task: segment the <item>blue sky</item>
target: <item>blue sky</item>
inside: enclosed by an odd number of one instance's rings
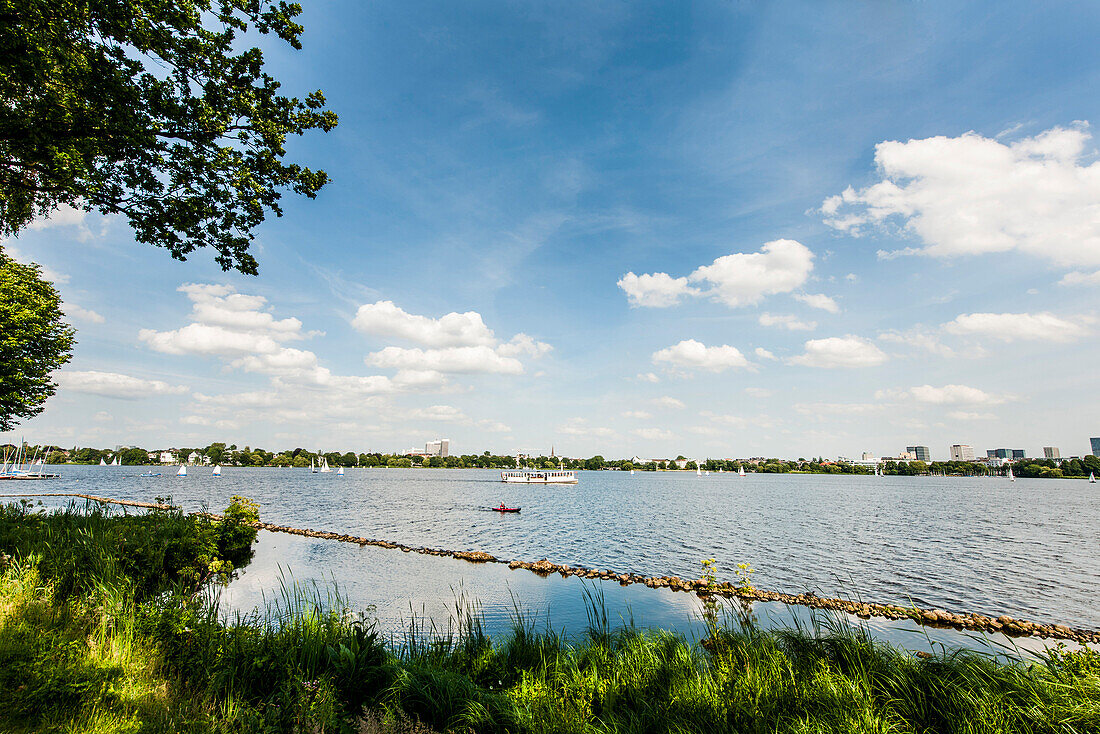
[[[291,155],[334,179],[315,201],[286,199],[286,215],[258,229],[259,277],[222,273],[206,252],[176,263],[163,250],[135,244],[124,222],[62,211],[3,245],[55,276],[80,342],[45,413],[6,436],[71,445],[191,446],[221,440],[254,446],[393,451],[446,435],[457,452],[550,451],[613,456],[886,455],[923,443],[942,459],[952,443],[1081,454],[1100,429],[1095,413],[1100,295],[1100,165],[1097,161],[1100,8],[1080,3],[720,3],[306,3],[303,52],[270,46],[268,60],[289,91],[323,89],[341,125],[291,143]]]

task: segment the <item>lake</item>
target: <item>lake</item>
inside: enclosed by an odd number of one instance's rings
[[[1084,481],[985,478],[735,474],[579,472],[579,484],[547,487],[501,484],[496,470],[348,469],[346,476],[310,473],[308,469],[226,468],[219,479],[206,468],[191,467],[187,478],[177,478],[169,466],[159,478],[140,478],[142,467],[62,467],[61,479],[33,485],[35,491],[74,492],[145,501],[168,494],[186,510],[221,510],[235,493],[258,500],[263,521],[382,539],[413,546],[485,551],[503,559],[539,560],[655,575],[699,576],[701,558],[717,558],[719,580],[732,580],[737,562],[750,563],[759,588],[976,612],[1093,628],[1100,627],[1100,490]],[[526,571],[264,532],[254,562],[224,595],[229,608],[248,609],[278,586],[280,574],[338,584],[352,607],[373,606],[383,627],[395,630],[414,613],[443,622],[459,596],[479,600],[491,626],[505,626],[515,598],[530,613],[550,618],[556,628],[585,624],[582,584],[578,579],[541,578]],[[631,615],[642,625],[690,629],[697,624],[698,600],[689,594],[589,582],[602,592],[615,615]],[[925,634],[908,623],[870,621],[882,636],[898,640]],[[501,503],[523,506],[523,513],[504,515],[483,509]],[[2,492],[30,491],[33,486],[6,482]],[[765,616],[788,613],[765,605],[757,605]]]

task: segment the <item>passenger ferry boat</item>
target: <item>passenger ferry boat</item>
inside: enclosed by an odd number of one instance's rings
[[[517,471],[501,471],[501,481],[507,483],[542,484],[574,484],[578,482],[575,472],[570,470],[521,470]]]

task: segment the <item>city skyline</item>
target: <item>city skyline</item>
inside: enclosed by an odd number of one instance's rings
[[[123,222],[66,209],[2,244],[14,258],[42,263],[78,330],[76,351],[44,413],[0,439],[87,445],[204,445],[227,438],[254,446],[417,446],[442,436],[503,455],[542,445],[570,455],[722,455],[826,456],[895,453],[916,440],[945,457],[950,446],[1059,448],[1064,455],[1085,455],[1099,427],[1081,396],[1096,394],[1100,305],[1100,166],[1094,127],[1100,123],[1100,51],[1091,36],[1100,8],[1054,4],[1038,14],[1028,3],[1004,4],[995,15],[979,4],[753,6],[726,2],[653,7],[356,4],[344,1],[304,9],[303,51],[270,48],[271,69],[296,93],[320,87],[342,123],[331,133],[291,141],[292,157],[334,179],[314,201],[285,200],[286,216],[264,223],[253,246],[260,277],[222,272],[202,250],[180,264],[159,249],[137,244]]]

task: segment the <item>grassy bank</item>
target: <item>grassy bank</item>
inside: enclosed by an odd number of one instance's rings
[[[458,609],[458,632],[436,635],[413,626],[396,645],[381,641],[369,621],[346,613],[337,602],[286,589],[267,613],[222,622],[208,587],[248,562],[254,531],[243,524],[255,511],[246,501],[237,501],[217,523],[167,510],[126,516],[95,509],[40,513],[14,504],[0,510],[0,731],[267,732],[288,731],[669,732],[889,732],[1100,732],[1100,654],[1052,654],[1040,663],[1003,664],[974,652],[950,652],[923,658],[872,641],[856,629],[762,631],[735,623],[717,624],[703,645],[667,632],[612,628],[597,599],[592,602],[588,634],[570,639],[532,628],[520,618],[509,636],[492,640],[482,633],[477,616]]]

